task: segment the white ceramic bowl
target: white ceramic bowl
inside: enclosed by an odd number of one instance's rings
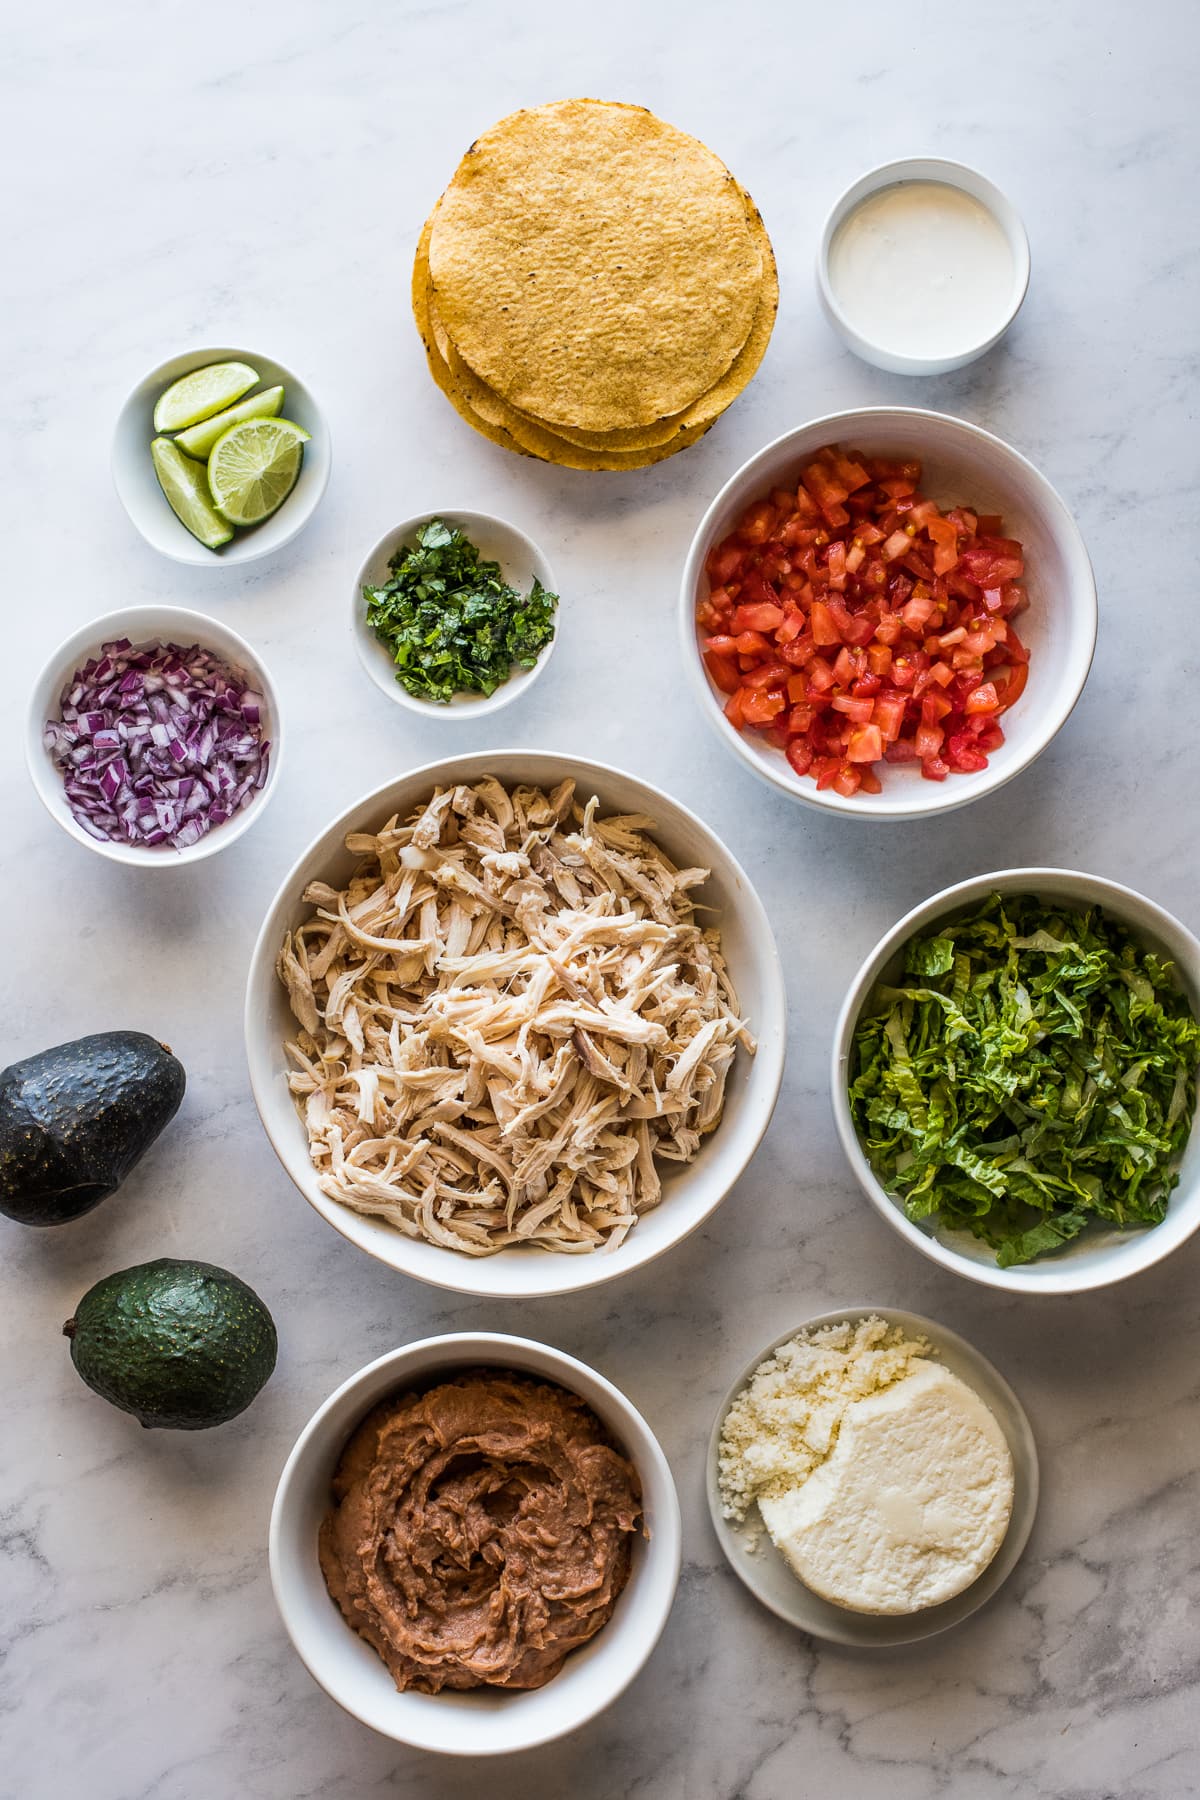
[[[746,767],[791,798],[855,818],[903,819],[948,812],[993,792],[1032,764],[1066,722],[1085,684],[1094,652],[1097,626],[1096,588],[1087,552],[1071,513],[1043,475],[1020,453],[990,433],[963,420],[920,409],[880,407],[849,411],[817,419],[781,436],[744,464],[721,489],[699,523],[683,570],[679,620],[684,664],[707,721]],[[1006,741],[979,774],[949,776],[941,783],[924,780],[917,765],[885,765],[880,795],[842,796],[794,773],[783,752],[770,746],[760,734],[738,732],[723,715],[724,697],[710,680],[701,656],[694,609],[710,589],[704,566],[709,549],[731,531],[746,507],[776,486],[794,484],[807,458],[830,442],[887,457],[918,457],[923,464],[922,491],[943,506],[963,501],[983,512],[1002,513],[1006,533],[1024,544],[1030,605],[1018,622],[1031,656],[1028,687],[1002,720]]]
[[[331,466],[331,439],[326,421],[311,391],[292,371],[273,359],[243,348],[213,347],[190,351],[159,364],[136,385],[118,416],[112,448],[112,471],[117,493],[137,530],[155,549],[177,561],[213,569],[255,561],[282,548],[298,534],[311,517],[326,490]],[[280,508],[259,526],[238,532],[216,552],[201,544],[176,517],[158,484],[150,454],[155,403],[170,384],[191,371],[224,361],[244,361],[259,372],[260,380],[255,389],[284,385],[283,415],[309,432],[297,484]]]
[[[394,701],[424,718],[444,719],[462,723],[490,715],[526,694],[544,669],[558,641],[562,623],[561,598],[554,614],[554,633],[530,670],[514,667],[510,677],[490,696],[460,692],[444,705],[414,697],[396,680],[394,661],[385,645],[368,624],[363,587],[384,585],[388,577],[391,557],[407,542],[412,542],[418,529],[435,517],[460,530],[477,546],[483,559],[498,562],[505,580],[521,594],[528,593],[535,577],[549,593],[559,594],[550,565],[535,543],[517,528],[496,517],[482,513],[434,508],[407,520],[384,535],[368,555],[358,573],[351,596],[351,625],[360,661],[377,688]]]
[[[991,181],[966,165],[940,158],[928,157],[893,161],[866,172],[841,195],[829,213],[820,237],[816,264],[818,292],[827,317],[849,348],[861,358],[888,372],[915,375],[943,374],[967,365],[993,347],[1010,326],[1024,300],[1030,277],[1029,243],[1021,217],[1007,196]],[[972,343],[953,347],[948,355],[923,356],[901,353],[860,333],[846,313],[830,275],[829,259],[832,242],[841,224],[860,203],[875,193],[901,182],[938,182],[959,189],[981,203],[991,213],[1005,234],[1013,260],[1012,284],[1008,296],[1000,296],[995,329]]]
[[[276,786],[283,748],[283,722],[277,690],[264,664],[245,639],[214,618],[184,608],[147,605],[110,614],[83,627],[62,643],[46,663],[33,688],[26,720],[25,751],[27,766],[37,793],[51,816],[75,841],[110,860],[141,867],[172,868],[209,857],[233,844],[259,816]],[[45,720],[58,717],[61,692],[87,658],[98,655],[103,642],[128,637],[135,647],[171,641],[185,648],[196,642],[246,673],[248,681],[264,698],[262,726],[270,747],[267,781],[249,805],[186,849],[97,840],[78,823],[65,796],[63,777],[42,741]]]
[[[1025,1548],[1036,1515],[1039,1487],[1039,1465],[1033,1434],[1020,1400],[994,1366],[967,1341],[930,1319],[889,1307],[844,1307],[806,1320],[767,1345],[741,1372],[718,1409],[708,1447],[706,1485],[710,1516],[720,1546],[734,1573],[764,1606],[792,1625],[824,1640],[865,1648],[883,1648],[919,1641],[962,1623],[990,1599],[1010,1575]],[[723,1515],[719,1481],[719,1445],[726,1414],[764,1360],[799,1333],[847,1321],[857,1323],[873,1316],[902,1329],[908,1339],[926,1338],[937,1361],[966,1383],[987,1405],[1005,1435],[1013,1461],[1014,1484],[1013,1508],[1005,1538],[993,1561],[971,1585],[947,1601],[914,1614],[882,1616],[854,1612],[825,1601],[798,1578],[762,1528],[756,1505],[741,1526]]]
[[[779,1092],[785,1055],[786,995],[782,969],[766,913],[746,874],[712,831],[681,805],[650,785],[608,766],[546,751],[500,750],[464,755],[417,769],[360,798],[322,832],[286,876],[269,911],[250,960],[244,1027],[251,1083],[262,1122],[285,1169],[308,1202],[351,1243],[392,1267],[427,1283],[467,1293],[507,1298],[564,1293],[610,1281],[666,1252],[705,1220],[739,1179],[766,1130]],[[289,1094],[284,1043],[296,1028],[274,966],[283,936],[309,913],[301,894],[313,878],[343,884],[357,861],[344,847],[346,831],[376,828],[398,811],[402,816],[440,787],[485,776],[549,787],[570,775],[584,798],[598,795],[602,811],[646,813],[656,821],[655,837],[680,866],[707,866],[711,878],[693,894],[720,926],[725,956],[743,1013],[759,1044],[754,1058],[740,1049],[728,1081],[723,1119],[689,1165],[662,1164],[663,1197],[616,1250],[577,1254],[514,1246],[480,1259],[408,1236],[383,1221],[358,1214],[322,1193],[310,1160],[306,1130]]]
[[[269,1552],[274,1593],[288,1634],[311,1675],[344,1709],[372,1729],[410,1746],[456,1756],[494,1755],[529,1749],[572,1731],[608,1707],[638,1674],[656,1645],[672,1606],[681,1562],[681,1525],[677,1496],[667,1459],[645,1420],[624,1395],[600,1374],[563,1352],[527,1339],[488,1333],[463,1333],[425,1339],[389,1353],[354,1374],[325,1401],[302,1432],[282,1472],[271,1513]],[[456,1368],[485,1366],[520,1370],[555,1382],[584,1398],[620,1444],[640,1475],[648,1537],[635,1540],[630,1578],[609,1621],[588,1644],[571,1654],[560,1672],[543,1688],[526,1692],[399,1693],[378,1654],[349,1628],[326,1589],[317,1556],[318,1527],[329,1506],[331,1477],[346,1439],[373,1405],[397,1390],[426,1385]]]
[[[993,1252],[966,1232],[951,1230],[936,1221],[911,1222],[875,1175],[859,1143],[848,1100],[851,1045],[859,1014],[874,986],[899,974],[902,951],[911,937],[993,893],[1030,893],[1078,910],[1094,903],[1128,927],[1141,943],[1170,959],[1194,1013],[1200,1018],[1200,943],[1177,919],[1136,891],[1096,876],[1058,869],[1026,868],[984,874],[943,890],[902,918],[867,957],[855,977],[836,1023],[832,1063],[832,1096],[838,1135],[863,1191],[882,1217],[921,1253],[945,1267],[982,1284],[1023,1294],[1058,1295],[1096,1289],[1119,1281],[1161,1261],[1200,1227],[1200,1132],[1193,1128],[1163,1223],[1122,1232],[1091,1226],[1059,1254],[1006,1269],[998,1268]]]

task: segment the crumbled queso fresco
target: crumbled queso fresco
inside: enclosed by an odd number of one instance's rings
[[[762,1362],[731,1406],[724,1421],[719,1448],[719,1483],[724,1516],[740,1523],[759,1496],[776,1496],[800,1485],[830,1456],[847,1409],[855,1402],[895,1385],[930,1348],[925,1340],[905,1340],[902,1330],[874,1316],[855,1323],[844,1321],[800,1333]]]

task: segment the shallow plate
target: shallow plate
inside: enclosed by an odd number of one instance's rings
[[[961,1623],[989,1600],[1012,1572],[1026,1545],[1037,1509],[1039,1478],[1037,1451],[1029,1422],[1017,1396],[990,1362],[958,1335],[922,1316],[883,1307],[847,1307],[805,1320],[763,1349],[741,1373],[720,1404],[709,1445],[705,1472],[709,1509],[720,1546],[734,1571],[756,1598],[782,1619],[818,1638],[859,1647],[885,1647],[919,1641]],[[884,1616],[855,1613],[824,1601],[803,1584],[773,1545],[754,1509],[741,1526],[723,1517],[717,1478],[719,1434],[730,1406],[762,1362],[799,1332],[846,1321],[857,1322],[872,1317],[903,1328],[906,1337],[925,1337],[939,1362],[965,1382],[992,1411],[1008,1442],[1014,1465],[1014,1503],[1007,1534],[995,1559],[975,1582],[947,1602],[912,1615]],[[750,1544],[756,1523],[759,1527],[757,1549]]]

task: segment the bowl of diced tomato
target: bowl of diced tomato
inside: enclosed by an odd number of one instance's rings
[[[820,418],[779,438],[746,463],[716,496],[696,531],[684,571],[680,605],[684,657],[703,710],[729,748],[755,773],[796,800],[853,815],[904,818],[950,810],[995,790],[1030,765],[1064,725],[1085,685],[1095,647],[1097,608],[1094,576],[1080,532],[1061,497],[1030,461],[994,435],[965,421],[919,409],[869,408]]]

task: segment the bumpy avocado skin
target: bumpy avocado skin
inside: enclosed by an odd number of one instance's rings
[[[88,1386],[115,1406],[134,1415],[145,1428],[208,1429],[234,1418],[250,1404],[272,1374],[277,1357],[277,1335],[269,1310],[251,1288],[230,1272],[205,1262],[161,1259],[114,1273],[91,1287],[64,1328],[75,1367]]]
[[[111,1031],[80,1038],[37,1054],[0,1071],[0,1212],[26,1225],[45,1226],[68,1222],[89,1211],[118,1187],[178,1110],[186,1086],[183,1066],[164,1045],[140,1031]]]

